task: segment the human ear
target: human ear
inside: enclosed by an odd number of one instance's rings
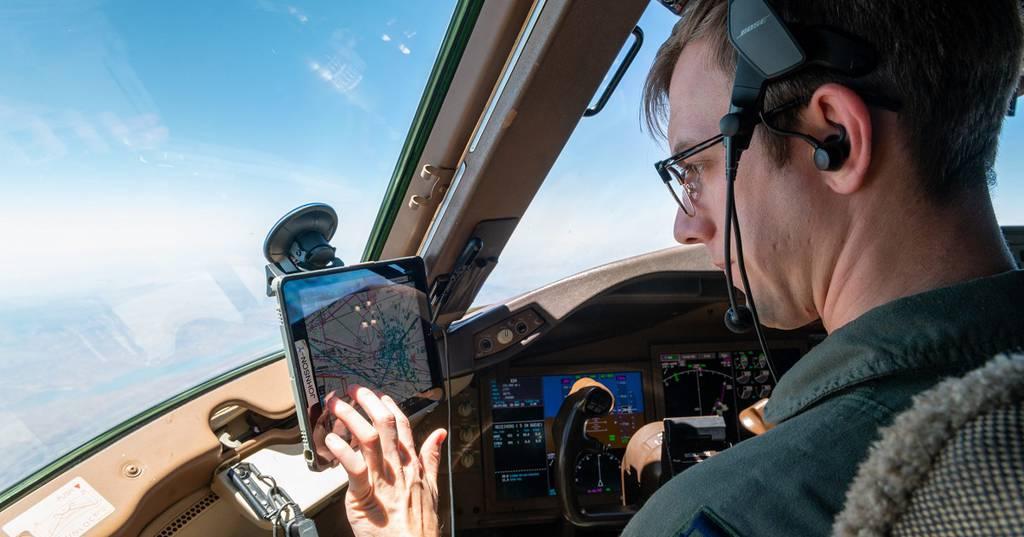
[[[823,180],[830,189],[839,194],[851,194],[861,190],[865,186],[872,157],[872,121],[869,108],[857,93],[845,86],[834,83],[823,84],[816,90],[802,118],[802,128],[812,136],[820,140],[824,140],[823,145],[831,145],[837,152],[846,153],[841,163],[822,173]]]

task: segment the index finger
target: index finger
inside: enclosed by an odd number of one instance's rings
[[[415,458],[416,453],[415,444],[410,421],[400,408],[390,396],[384,395],[381,400],[389,410],[396,417],[398,442],[403,447],[410,458]]]
[[[380,440],[380,447],[384,459],[395,468],[401,467],[401,461],[397,447],[398,435],[397,418],[373,392],[363,386],[353,385],[349,390],[349,394],[366,412],[372,421]]]

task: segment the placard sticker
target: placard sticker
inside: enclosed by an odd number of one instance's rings
[[[114,507],[81,477],[76,477],[69,482],[23,513],[3,526],[3,531],[10,537],[79,537],[83,535],[114,511]]]

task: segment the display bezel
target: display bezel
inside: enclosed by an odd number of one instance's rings
[[[549,511],[558,509],[558,496],[521,499],[497,499],[497,481],[494,477],[495,466],[493,446],[491,438],[493,423],[493,417],[490,396],[490,382],[499,378],[506,378],[510,376],[525,376],[534,377],[552,375],[572,375],[588,373],[640,373],[642,394],[644,398],[644,423],[658,419],[652,404],[655,400],[649,364],[638,361],[628,362],[521,367],[499,366],[481,377],[481,387],[479,394],[483,425],[481,437],[484,476],[488,484],[485,488],[485,499],[488,510],[494,512],[525,511]],[[606,496],[587,497],[582,495],[580,499],[583,506],[611,505]]]
[[[286,301],[287,284],[295,281],[328,276],[360,270],[373,270],[391,265],[397,265],[411,277],[413,286],[420,294],[425,346],[432,384],[422,393],[427,395],[414,405],[405,407],[411,416],[421,413],[440,400],[442,392],[442,374],[437,343],[430,330],[430,305],[426,298],[427,291],[426,272],[423,260],[417,256],[396,259],[356,264],[342,267],[288,274],[275,279],[272,285],[277,298],[286,355],[306,462],[310,469],[317,471],[333,466],[335,462],[318,455],[313,436],[314,428],[311,413],[314,404],[319,404],[319,397],[314,403],[308,399],[302,379],[302,366],[295,350],[296,339],[292,329],[292,321],[289,317]]]

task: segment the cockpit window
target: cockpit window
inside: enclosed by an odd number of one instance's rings
[[[261,250],[264,234],[280,215],[301,204],[321,200],[337,208],[341,224],[333,242],[344,262],[358,261],[454,8],[455,0],[296,3],[274,0],[155,2],[42,2],[17,0],[0,8],[0,215],[5,256],[0,304],[0,452],[0,491],[121,422],[209,378],[280,349],[281,339],[272,301],[265,296]]]
[[[583,117],[502,253],[500,261],[475,299],[474,307],[498,302],[595,266],[677,244],[673,237],[673,221],[678,207],[659,179],[651,163],[671,155],[664,142],[652,139],[641,127],[641,96],[644,80],[658,47],[670,34],[672,25],[677,19],[653,2],[638,23],[646,35],[643,47],[605,108],[595,117]],[[996,166],[997,184],[992,191],[996,214],[1001,225],[1024,225],[1024,156],[1014,148],[1024,147],[1024,117],[1008,117],[1004,124]],[[1024,98],[1018,114],[1024,115]],[[614,65],[623,57],[627,44]]]
[[[493,303],[604,263],[674,245],[672,233],[676,204],[659,179],[652,163],[668,156],[663,143],[653,139],[641,130],[641,94],[644,81],[659,44],[667,38],[676,19],[661,6],[652,2],[638,23],[644,33],[644,45],[602,111],[595,116],[582,118],[504,250],[499,262],[476,298],[475,305]],[[613,71],[629,47],[628,41],[613,64]],[[610,71],[598,91],[602,91],[611,75]]]
[[[999,150],[995,164],[996,184],[992,191],[993,204],[1000,226],[1024,226],[1024,155],[1019,151],[1024,145],[1024,116],[1024,97],[1018,101],[1018,115],[1005,119],[999,143]]]

